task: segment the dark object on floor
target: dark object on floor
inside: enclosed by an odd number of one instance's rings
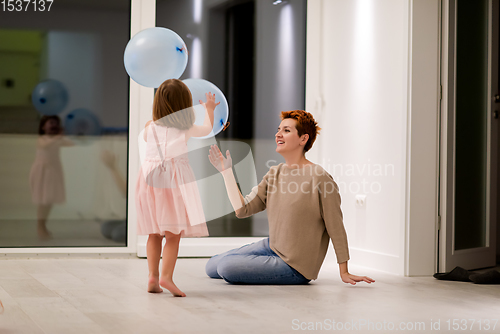
[[[466,282],[471,282],[471,280],[469,277],[472,273],[465,269],[461,267],[455,267],[453,270],[448,273],[434,273],[433,277],[439,280],[461,281]]]
[[[126,240],[126,221],[121,220],[119,221],[110,221],[104,222],[101,226],[101,232],[103,236],[116,242],[125,242]]]
[[[111,235],[113,230],[123,222],[121,221],[107,221],[101,224],[101,231],[102,235],[108,239],[112,239]]]
[[[111,234],[111,239],[116,242],[125,242],[126,240],[126,222],[123,222],[115,228],[113,230]]]
[[[500,272],[499,272],[495,270],[491,270],[481,274],[471,274],[470,279],[476,284],[500,284]]]

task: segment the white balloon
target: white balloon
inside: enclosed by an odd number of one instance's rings
[[[159,27],[154,27],[143,30],[133,36],[127,45],[124,54],[124,62],[125,68],[130,77],[142,86],[158,88],[165,80],[176,78],[177,80],[183,73],[187,65],[188,59],[188,54],[186,45],[180,36],[170,29]]]
[[[206,114],[205,108],[199,104],[199,99],[206,103],[206,93],[210,93],[215,94],[215,99],[216,103],[221,102],[214,110],[214,123],[212,132],[203,137],[197,137],[203,139],[215,136],[223,129],[228,119],[229,110],[227,101],[221,90],[215,85],[207,80],[190,78],[183,80],[190,90],[192,95],[195,115],[195,125],[202,125]]]

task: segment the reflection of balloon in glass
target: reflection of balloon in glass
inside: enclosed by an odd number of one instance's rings
[[[210,93],[215,94],[215,99],[216,103],[221,102],[214,110],[214,123],[212,132],[204,137],[197,137],[201,139],[208,138],[217,135],[224,127],[228,118],[229,110],[227,101],[221,90],[215,84],[203,79],[186,79],[182,81],[187,85],[190,90],[192,95],[195,114],[195,125],[202,125],[206,114],[205,108],[199,104],[199,99],[206,103],[206,93]]]
[[[34,106],[41,114],[46,115],[56,115],[60,113],[66,106],[68,102],[68,93],[64,85],[59,81],[50,79],[39,83],[35,87],[32,92],[32,102]]]
[[[72,111],[66,116],[64,128],[65,128],[65,133],[69,135],[86,136],[96,136],[101,134],[101,128],[99,119],[92,112],[87,109],[80,108]]]
[[[187,66],[188,58],[187,48],[183,40],[172,30],[160,27],[156,27],[143,30],[133,36],[127,45],[124,54],[124,63],[126,71],[132,79],[141,85],[148,87],[157,87],[166,80],[174,78],[177,79],[181,76]]]

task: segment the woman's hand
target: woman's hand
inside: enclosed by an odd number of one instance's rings
[[[341,274],[341,278],[344,283],[348,283],[354,285],[357,283],[355,282],[361,282],[363,281],[367,283],[372,283],[376,281],[371,278],[366,276],[359,276],[351,274],[347,272]]]
[[[205,105],[203,106],[207,109],[214,110],[216,106],[218,106],[220,103],[221,102],[215,103],[215,94],[211,94],[211,92],[208,93],[206,93],[206,97],[207,101],[205,103],[201,100],[199,100],[200,104]]]
[[[232,159],[230,155],[229,150],[226,151],[226,158],[224,158],[224,157],[217,145],[211,145],[211,147],[209,153],[209,159],[213,166],[220,172],[221,172],[228,169],[232,167]]]

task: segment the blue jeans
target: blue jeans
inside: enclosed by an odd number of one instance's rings
[[[233,284],[256,284],[275,285],[298,284],[307,284],[310,280],[306,278],[282,260],[269,246],[269,237],[260,241],[240,247],[212,257],[206,264],[206,272],[209,277],[214,278],[223,279],[227,282]]]

